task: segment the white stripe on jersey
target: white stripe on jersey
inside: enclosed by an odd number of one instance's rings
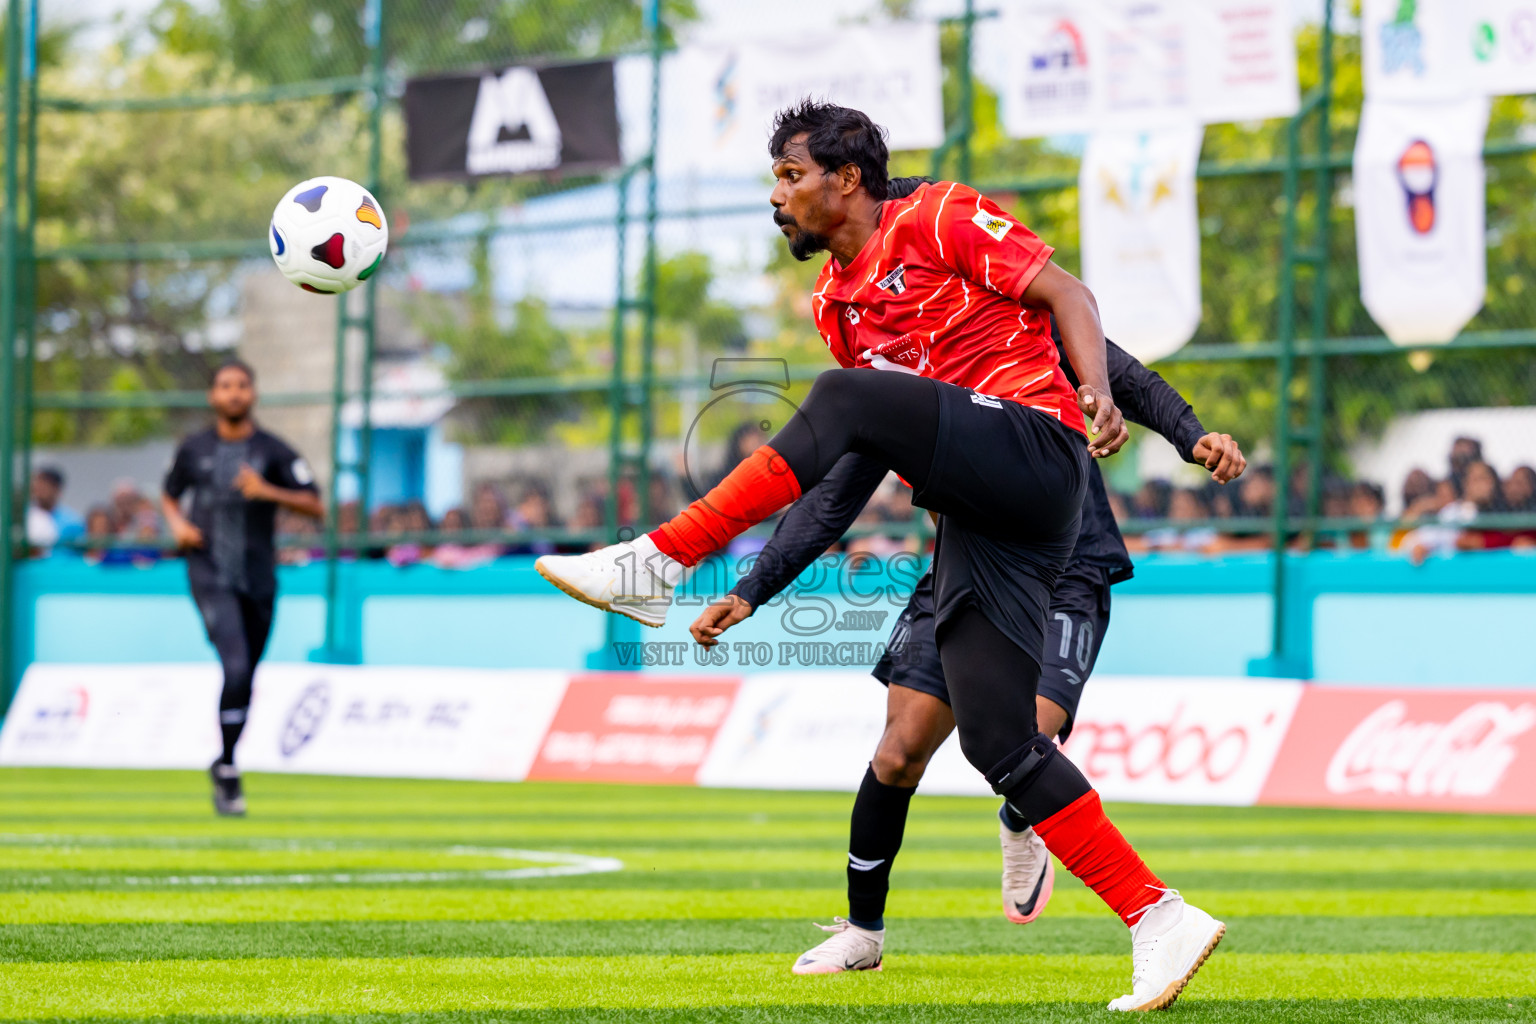
[[[917,308],[916,315],[920,316],[927,301],[934,297],[946,287],[950,280],[954,280],[958,275],[951,274],[949,278],[944,281],[927,296],[922,301]]]
[[[1008,363],[1002,364],[996,367],[979,382],[971,389],[979,392],[982,386],[994,375],[1004,369],[1017,365],[1019,361],[1018,360]]]
[[[941,261],[944,259],[944,251],[942,237],[940,236],[939,227],[943,206],[956,185],[953,181],[943,197],[940,201],[938,209],[935,214],[935,236],[938,247],[938,255]]]
[[[1048,370],[1020,386],[1014,393],[1016,395],[1028,387],[1046,378],[1051,376],[1054,370]]]

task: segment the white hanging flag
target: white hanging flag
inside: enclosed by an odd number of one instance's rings
[[[664,60],[659,168],[662,175],[769,176],[771,161],[767,149],[774,113],[808,96],[859,109],[889,132],[887,143],[892,151],[935,148],[943,142],[942,80],[938,28],[935,22],[901,22],[853,27],[822,35],[711,42],[689,45]],[[645,138],[649,104],[649,72],[625,67],[619,77],[627,152]],[[644,92],[643,102],[635,102],[634,90]]]
[[[1400,102],[1366,98],[1354,155],[1353,188],[1362,303],[1391,341],[1404,346],[1449,342],[1483,305],[1486,287],[1484,168],[1481,155],[1489,114],[1489,101],[1481,96],[1457,100]]]
[[[1188,125],[1149,133],[1101,133],[1090,138],[1081,164],[1079,196],[1083,278],[1097,299],[1106,336],[1146,363],[1180,349],[1193,335],[1201,319],[1200,255],[1195,173],[1203,136],[1201,126]]]
[[[1158,127],[1291,116],[1299,107],[1291,4],[1284,0],[1026,0],[1006,7],[1000,30],[1008,52],[1001,84],[1004,129],[1014,138],[1115,130],[1140,131]]]

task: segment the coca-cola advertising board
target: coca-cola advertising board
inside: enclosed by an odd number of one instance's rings
[[[1536,692],[1518,690],[1421,692],[1408,690],[1308,687],[1259,801],[1266,804],[1474,812],[1536,813]]]
[[[1190,680],[1155,677],[1118,677],[1089,682],[1083,693],[1076,723],[1063,749],[1107,800],[1248,806],[1255,802],[1284,739],[1305,686],[1299,682],[1243,678]]]

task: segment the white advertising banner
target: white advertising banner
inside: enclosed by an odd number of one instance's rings
[[[1079,200],[1083,278],[1097,299],[1106,335],[1146,364],[1180,349],[1192,336],[1201,320],[1200,252],[1195,173],[1204,129],[1192,125],[1153,132],[1097,134],[1091,137],[1081,162]]]
[[[1106,800],[1246,806],[1257,802],[1305,688],[1300,682],[1244,678],[1183,680],[1162,677],[1094,679],[1085,689],[1071,737],[1063,749]]]
[[[857,790],[885,725],[886,690],[866,672],[848,671],[762,673],[746,677],[696,779],[703,786],[791,789]]]
[[[1363,74],[1367,98],[1390,100],[1440,100],[1476,96],[1512,95],[1536,92],[1536,0],[1417,0],[1411,4],[1398,0],[1365,0],[1362,11]]]
[[[1481,152],[1489,115],[1489,101],[1481,96],[1456,100],[1400,102],[1368,98],[1364,104],[1354,157],[1353,184],[1362,303],[1389,339],[1402,346],[1449,342],[1482,307],[1486,290],[1485,183]]]
[[[1009,53],[1002,90],[1005,131],[1016,137],[1115,130],[1140,130],[1170,125],[1254,120],[1292,115],[1299,106],[1291,5],[1281,0],[1101,0],[1071,2],[1030,0],[1007,7],[1000,29]]]
[[[254,771],[499,780],[524,779],[568,683],[566,672],[524,670],[508,671],[400,667],[273,664],[259,669],[250,717],[237,752],[241,766]]]
[[[250,770],[332,774],[513,780],[525,777],[567,684],[565,672],[369,667],[273,663],[258,668],[249,722],[236,751],[240,765]],[[217,665],[39,665],[28,669],[0,737],[0,765],[204,769],[220,750],[217,710],[221,679]]]
[[[888,146],[893,151],[934,148],[943,142],[942,77],[937,23],[924,21],[848,27],[820,35],[712,41],[689,45],[664,61],[660,169],[663,176],[689,173],[715,176],[768,175],[771,161],[767,149],[774,113],[808,96],[860,109],[889,131]],[[619,76],[622,109],[626,112],[625,135],[636,138],[646,133],[633,116],[649,103],[649,80],[625,68]],[[633,102],[636,89],[646,91],[646,105]]]
[[[28,667],[0,732],[0,764],[12,766],[67,766],[100,768],[205,769],[219,753],[221,744],[217,715],[221,678],[217,664],[105,665],[34,664]]]

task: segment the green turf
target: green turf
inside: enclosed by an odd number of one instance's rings
[[[787,973],[792,957],[820,937],[809,923],[845,912],[841,889],[849,796],[542,784],[522,785],[260,776],[248,780],[252,811],[245,821],[214,820],[200,775],[0,769],[0,1019],[221,1021],[472,1022],[633,1021],[637,1024],[1107,1019],[1102,1005],[1126,987],[1129,943],[1119,922],[1064,872],[1047,915],[1023,929],[999,916],[993,801],[918,797],[894,877],[885,971],[878,974],[799,979]],[[1110,812],[1163,876],[1230,924],[1228,939],[1172,1011],[1184,1018],[1241,1021],[1496,1021],[1536,1019],[1536,819],[1288,810],[1117,806]],[[623,871],[504,879],[499,872],[548,868],[547,852],[620,858]]]

